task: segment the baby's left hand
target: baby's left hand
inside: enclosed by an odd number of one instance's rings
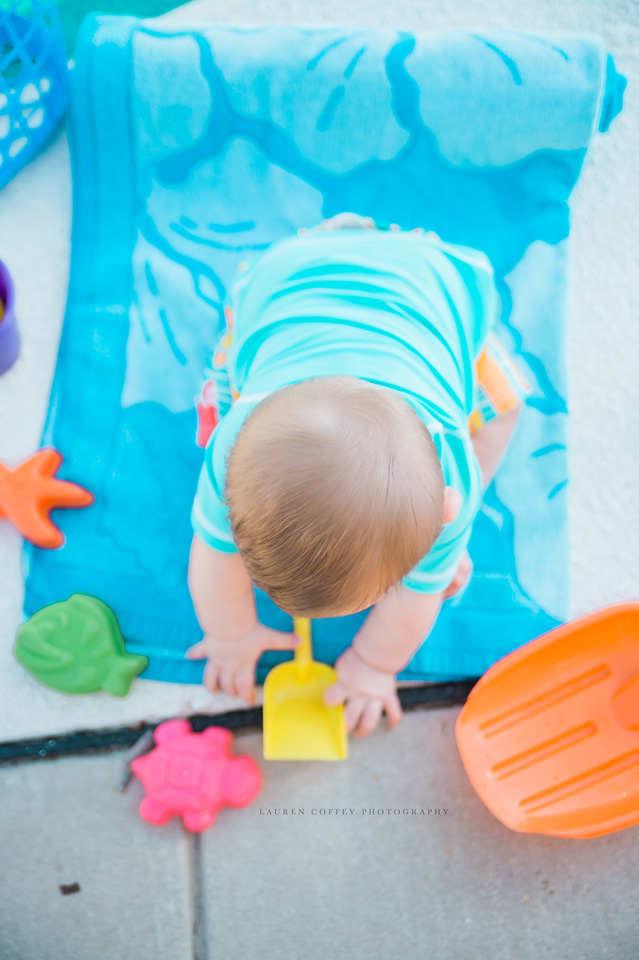
[[[324,692],[324,701],[330,705],[345,703],[345,716],[348,732],[360,737],[366,735],[375,729],[381,718],[382,712],[386,712],[389,728],[393,728],[400,723],[402,716],[401,706],[396,690],[396,679],[394,675],[378,671],[361,660],[353,648],[349,646],[334,664],[339,680]]]

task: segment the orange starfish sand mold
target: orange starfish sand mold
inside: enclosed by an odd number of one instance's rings
[[[66,538],[50,518],[51,510],[64,507],[86,507],[94,502],[94,495],[77,484],[58,479],[54,477],[64,458],[55,448],[42,448],[16,467],[10,468],[0,462],[0,518],[9,518],[26,539],[38,547],[52,549],[62,546]]]

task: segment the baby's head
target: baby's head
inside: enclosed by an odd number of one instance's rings
[[[427,554],[442,528],[445,483],[433,439],[415,411],[397,392],[351,376],[338,375],[310,379],[279,389],[260,402],[242,425],[228,459],[225,495],[234,540],[250,579],[292,616],[321,617],[344,615],[371,606]]]

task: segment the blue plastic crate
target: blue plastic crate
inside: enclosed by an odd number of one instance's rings
[[[38,0],[0,0],[0,187],[4,186],[41,148],[48,140],[65,111],[67,99],[67,67],[66,54],[56,5]]]

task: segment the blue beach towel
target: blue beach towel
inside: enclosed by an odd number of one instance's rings
[[[62,474],[95,492],[95,507],[55,514],[68,540],[56,553],[27,547],[26,615],[76,592],[92,594],[113,607],[130,651],[150,657],[144,677],[199,683],[204,663],[184,660],[183,652],[200,637],[185,579],[191,532],[189,516],[203,452],[195,446],[195,400],[203,367],[222,323],[221,299],[239,261],[285,236],[346,209],[409,228],[434,229],[443,239],[485,250],[493,264],[502,305],[498,333],[516,354],[533,389],[499,474],[487,492],[469,545],[476,571],[464,596],[445,603],[437,625],[399,679],[429,680],[479,675],[495,660],[566,619],[568,612],[566,401],[564,361],[566,242],[569,231],[568,198],[581,170],[589,140],[619,112],[625,82],[596,38],[562,34],[531,35],[502,31],[413,33],[345,27],[184,27],[113,16],[87,19],[79,35],[71,79],[71,136],[74,188],[72,269],[67,311],[44,439],[66,457]],[[365,613],[314,623],[314,645],[317,658],[333,664],[362,623]],[[291,619],[258,590],[258,615],[269,626],[290,630]],[[259,661],[258,680],[287,654],[269,652]]]

